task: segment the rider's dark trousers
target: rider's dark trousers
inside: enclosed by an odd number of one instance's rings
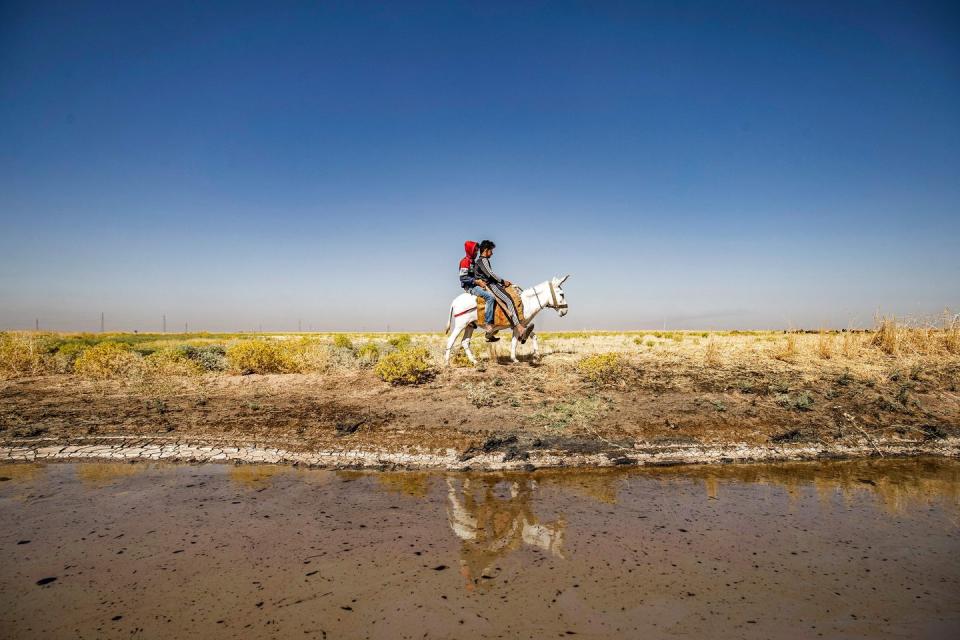
[[[505,311],[512,326],[517,326],[520,322],[513,300],[505,290],[497,284],[489,281],[488,287]]]

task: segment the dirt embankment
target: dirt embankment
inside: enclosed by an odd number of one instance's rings
[[[105,457],[283,461],[328,466],[495,468],[534,466],[638,464],[927,453],[955,455],[960,451],[960,365],[954,362],[878,377],[859,376],[839,367],[814,372],[777,363],[759,369],[736,365],[705,367],[667,360],[625,368],[617,380],[599,387],[584,380],[571,365],[546,359],[543,363],[442,370],[429,384],[410,387],[387,386],[366,370],[311,375],[215,376],[172,383],[162,390],[147,390],[117,382],[86,382],[71,376],[48,376],[0,382],[0,446],[6,459]]]

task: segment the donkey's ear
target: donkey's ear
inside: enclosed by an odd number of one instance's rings
[[[566,282],[566,281],[570,276],[570,274],[566,274],[562,279],[560,279],[558,284],[561,285]]]

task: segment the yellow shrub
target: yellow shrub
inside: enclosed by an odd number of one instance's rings
[[[624,364],[619,353],[602,353],[585,357],[577,363],[577,370],[584,379],[595,384],[608,384],[617,381],[622,375],[624,371]]]
[[[78,356],[74,364],[74,372],[81,377],[101,380],[105,379],[126,378],[136,376],[142,373],[144,365],[143,358],[124,344],[112,342],[103,342],[86,349]]]
[[[413,347],[396,351],[386,355],[378,362],[374,370],[378,377],[391,384],[418,384],[428,380],[434,375],[434,370],[429,360],[429,351],[422,347]]]
[[[348,336],[344,334],[335,334],[333,341],[333,346],[339,348],[353,349],[353,346],[352,342]]]
[[[325,372],[330,368],[331,362],[329,345],[314,339],[304,337],[297,340],[290,340],[280,343],[280,349],[284,352],[287,365],[285,372]]]
[[[175,348],[165,347],[147,356],[144,360],[147,373],[158,376],[191,376],[203,374],[203,369],[200,364],[188,358],[184,351]]]
[[[388,343],[394,347],[398,349],[404,349],[409,348],[412,344],[412,339],[410,335],[406,334],[399,334],[401,335],[394,336],[388,339]]]
[[[297,364],[290,353],[291,349],[278,342],[266,340],[253,339],[240,341],[227,348],[227,358],[230,369],[236,373],[245,374],[256,373],[260,374],[289,372],[298,370]]]
[[[473,367],[475,366],[469,359],[466,353],[463,349],[457,349],[451,358],[451,364],[455,367]]]

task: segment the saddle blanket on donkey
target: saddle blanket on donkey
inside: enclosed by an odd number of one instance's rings
[[[505,289],[513,301],[521,322],[525,324],[525,318],[523,312],[523,305],[521,299],[519,287],[514,285]],[[494,319],[494,326],[510,326],[510,322],[501,305],[496,304]],[[477,305],[477,322],[480,326],[484,323],[486,302],[484,298],[480,297],[476,297]]]

